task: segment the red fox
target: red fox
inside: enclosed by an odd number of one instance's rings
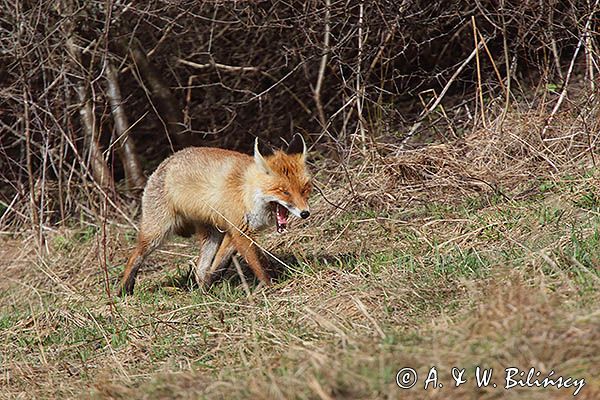
[[[305,219],[310,215],[308,200],[312,187],[306,166],[306,145],[301,135],[296,134],[285,151],[279,150],[264,156],[259,152],[258,139],[254,142],[254,157],[238,152],[216,148],[191,147],[181,150],[162,162],[148,180],[142,198],[142,217],[136,247],[128,260],[120,285],[119,294],[132,294],[136,276],[146,257],[172,233],[187,237],[197,234],[201,249],[200,259],[193,271],[198,285],[210,285],[217,272],[227,267],[235,251],[241,255],[259,280],[269,285],[271,278],[267,259],[257,246],[253,238],[254,234],[273,223],[278,233],[284,232],[287,228],[289,214]]]

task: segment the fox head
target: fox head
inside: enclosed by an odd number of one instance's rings
[[[256,139],[254,149],[254,160],[262,174],[260,193],[261,201],[270,203],[276,218],[277,231],[281,233],[286,230],[288,213],[304,219],[308,218],[310,214],[308,199],[312,189],[312,185],[306,167],[306,145],[301,135],[296,134],[285,150],[276,150],[272,154],[264,156],[260,153],[258,145],[258,138]]]

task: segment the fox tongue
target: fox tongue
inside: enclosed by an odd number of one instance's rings
[[[288,210],[284,207],[278,204],[276,204],[276,219],[277,231],[278,233],[282,233],[286,230],[287,226]]]

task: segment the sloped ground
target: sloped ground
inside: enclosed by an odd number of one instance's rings
[[[562,115],[545,141],[536,134],[545,117],[513,113],[500,131],[478,130],[458,141],[402,152],[390,146],[354,155],[344,167],[331,161],[319,160],[313,168],[325,198],[315,193],[313,218],[296,224],[288,236],[266,235],[263,244],[289,264],[287,274],[272,289],[257,288],[251,277],[246,288],[237,276],[206,290],[189,290],[183,281],[197,251],[192,241],[176,240],[151,257],[134,296],[123,299],[108,298],[106,289],[115,282],[133,244],[134,230],[108,220],[104,234],[101,223],[50,233],[47,255],[40,256],[29,244],[30,238],[4,238],[0,247],[0,398],[323,398],[545,398],[571,398],[577,387],[558,388],[517,387],[505,389],[505,368],[535,369],[539,381],[550,374],[586,381],[576,398],[600,398],[600,315],[598,308],[600,281],[600,202],[598,157],[589,150],[598,138],[574,116]],[[413,389],[399,389],[395,373],[408,366],[420,375]],[[490,387],[476,388],[475,367],[494,368]],[[424,381],[435,366],[442,388],[424,390]],[[465,369],[466,383],[454,388],[451,368]],[[106,271],[100,265],[104,253],[108,261]]]

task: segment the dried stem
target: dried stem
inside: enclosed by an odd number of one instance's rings
[[[109,99],[115,124],[116,132],[118,136],[116,140],[121,145],[117,146],[124,169],[126,178],[126,182],[130,191],[134,192],[138,192],[143,189],[146,180],[139,159],[134,141],[130,136],[130,126],[124,108],[116,70],[110,61],[106,61],[105,73],[108,85],[107,95]]]
[[[482,84],[481,69],[479,55],[479,51],[480,43],[478,39],[477,28],[475,18],[473,15],[471,19],[473,31],[473,35],[475,47],[476,68],[477,74],[477,83],[482,123],[484,127],[488,127],[487,126],[485,115],[485,106],[483,98],[483,91]]]
[[[562,90],[557,101],[548,118],[546,123],[543,128],[541,134],[542,139],[546,139],[546,133],[550,126],[556,114],[560,108],[563,102],[566,97],[571,76],[573,72],[576,60],[581,48],[585,41],[586,34],[589,30],[593,18],[596,14],[594,12],[590,12],[583,31],[580,35],[576,48],[573,55],[564,81]],[[600,0],[596,0],[593,7],[593,11],[597,8]]]
[[[479,41],[478,45],[471,53],[461,64],[459,67],[450,78],[442,90],[436,101],[431,104],[431,106],[422,112],[419,118],[409,131],[401,143],[401,148],[411,139],[431,112],[438,106],[451,86],[460,74],[469,63],[476,55],[479,50],[489,39],[489,37],[483,41]]]
[[[326,7],[325,18],[325,28],[323,44],[323,53],[321,58],[317,80],[313,93],[314,98],[318,113],[320,123],[324,130],[327,122],[324,109],[321,98],[321,92],[328,60],[330,36],[330,10],[331,4],[330,0],[325,0]]]
[[[113,178],[100,146],[98,128],[96,124],[94,112],[88,89],[91,83],[86,79],[87,71],[83,71],[84,78],[79,78],[79,82],[76,85],[76,91],[79,102],[81,123],[84,135],[89,144],[90,163],[93,175],[96,181],[105,191],[114,189],[114,183]],[[82,58],[81,51],[75,41],[73,29],[76,24],[72,11],[74,7],[72,3],[68,0],[64,0],[60,3],[64,9],[65,14],[69,16],[66,32],[67,37],[66,41],[67,49],[75,65],[82,66]]]
[[[135,65],[140,72],[144,80],[148,85],[153,99],[156,100],[158,105],[157,114],[163,124],[166,133],[170,141],[172,137],[179,146],[186,146],[191,144],[191,140],[190,136],[183,133],[183,120],[181,110],[169,86],[165,83],[157,69],[148,59],[146,55],[139,45],[134,43],[129,53]]]
[[[361,82],[361,67],[363,55],[363,32],[364,2],[361,0],[359,7],[358,34],[358,56],[356,70],[356,104],[358,129],[360,132],[360,136],[363,149],[366,147],[366,130],[364,124],[364,119],[362,114],[364,101],[364,86]]]

